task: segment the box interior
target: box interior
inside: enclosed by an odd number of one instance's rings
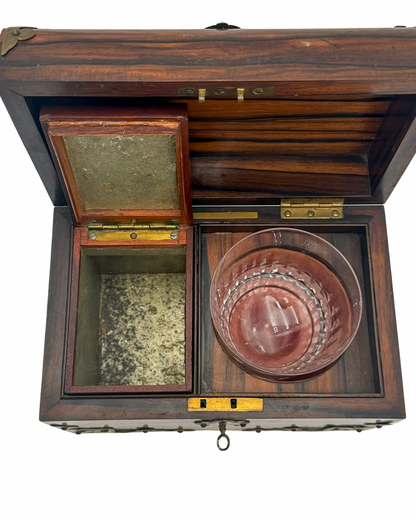
[[[189,136],[192,182],[192,200],[195,205],[253,203],[260,204],[278,204],[283,197],[342,197],[349,203],[377,202],[376,193],[385,171],[384,166],[410,124],[415,98],[411,96],[378,96],[346,97],[246,100],[243,104],[229,99],[207,99],[205,103],[183,98],[153,98],[152,103],[186,103],[189,117]],[[202,228],[200,251],[202,260],[201,267],[202,292],[199,309],[201,314],[199,387],[202,395],[229,394],[273,394],[378,395],[382,391],[372,305],[371,280],[368,262],[368,247],[364,226],[336,227],[319,226],[315,225],[317,234],[328,240],[344,254],[353,266],[362,287],[364,303],[364,313],[358,334],[345,354],[335,366],[314,380],[301,383],[278,385],[248,376],[227,358],[216,341],[209,314],[209,278],[226,250],[243,237],[260,229],[255,226],[246,231],[224,228],[218,233],[208,226]],[[96,336],[90,342],[81,339],[94,333],[83,327],[80,313],[74,385],[136,384],[117,377],[104,381],[102,373],[102,346]],[[100,272],[93,260],[90,267],[81,267],[81,279],[93,272],[90,292],[98,294],[95,298],[98,308],[93,312],[97,331],[101,327],[112,280],[105,271]],[[127,106],[138,101],[130,99],[70,99],[56,98],[52,101],[58,105],[96,105]],[[137,276],[142,272],[126,273],[121,268],[117,273],[119,286],[126,283],[125,274]],[[35,113],[40,108],[41,100],[32,99],[31,106]],[[90,350],[81,346],[89,343],[98,345]],[[80,363],[84,354],[94,359]],[[139,384],[169,384],[163,382]]]
[[[320,395],[380,395],[382,382],[380,379],[377,340],[374,325],[374,312],[371,294],[371,286],[368,259],[368,248],[365,230],[365,226],[352,226],[344,227],[323,225],[319,226],[310,226],[298,227],[314,233],[328,241],[344,255],[353,267],[361,287],[363,302],[363,315],[358,331],[352,343],[334,366],[319,376],[302,382],[277,384],[254,377],[243,371],[224,353],[215,336],[208,305],[201,302],[208,302],[212,276],[219,262],[228,249],[246,236],[269,226],[228,226],[202,225],[200,236],[201,255],[200,260],[200,361],[200,395],[304,395],[309,394]]]
[[[125,248],[82,248],[81,257],[77,326],[73,386],[118,386],[133,385],[137,386],[174,385],[185,385],[185,303],[186,281],[186,251],[184,247],[143,249]]]

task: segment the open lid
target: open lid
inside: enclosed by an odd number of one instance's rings
[[[40,119],[72,210],[75,221],[82,225],[91,220],[114,220],[119,221],[131,219],[150,221],[176,221],[183,225],[191,223],[190,179],[189,172],[187,118],[186,107],[178,105],[165,106],[118,108],[110,107],[45,107],[41,109]]]
[[[229,30],[224,25],[218,30],[79,31],[22,30],[17,40],[15,27],[2,32],[3,54],[0,60],[0,93],[55,205],[66,204],[56,171],[64,167],[63,161],[56,169],[39,128],[39,111],[44,104],[64,106],[114,104],[136,106],[139,99],[151,104],[155,98],[169,104],[186,104],[188,109],[192,200],[194,204],[279,204],[284,198],[344,198],[347,204],[385,203],[416,151],[416,28],[311,30]],[[150,208],[136,199],[137,208],[115,202],[116,215],[166,211],[176,215],[179,209],[157,206]],[[84,199],[74,210],[79,220],[101,213],[103,201],[90,199],[91,207]],[[110,191],[129,192],[129,184],[110,178],[102,193]],[[189,223],[188,205],[179,197],[181,217]],[[163,184],[169,191],[169,182],[161,178],[153,184],[155,197]],[[178,189],[187,193],[186,173]],[[78,199],[67,185],[72,205]],[[67,162],[76,163],[73,152]],[[83,182],[81,165],[78,183]]]

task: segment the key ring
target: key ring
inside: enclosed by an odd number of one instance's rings
[[[226,421],[220,421],[219,424],[220,435],[217,439],[217,446],[220,451],[225,451],[229,448],[230,444],[230,439],[226,433]],[[222,438],[226,438],[227,443],[225,447],[221,447],[220,442]]]

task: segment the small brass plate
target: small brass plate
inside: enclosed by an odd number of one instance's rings
[[[188,398],[188,411],[193,412],[209,411],[207,412],[218,411],[237,412],[246,411],[263,411],[263,399],[259,398],[242,398],[238,397],[232,398]]]
[[[193,218],[197,220],[208,220],[212,219],[219,220],[248,219],[258,219],[258,212],[229,212],[219,212],[201,213],[197,212],[193,213]]]

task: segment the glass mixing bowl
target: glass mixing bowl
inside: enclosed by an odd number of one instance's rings
[[[210,295],[210,309],[214,327],[221,346],[229,357],[244,370],[254,376],[274,382],[290,382],[311,378],[321,373],[334,364],[350,344],[359,328],[362,311],[362,300],[360,287],[354,271],[343,255],[327,241],[309,232],[288,228],[276,228],[261,231],[246,237],[231,248],[221,260],[213,276]]]

